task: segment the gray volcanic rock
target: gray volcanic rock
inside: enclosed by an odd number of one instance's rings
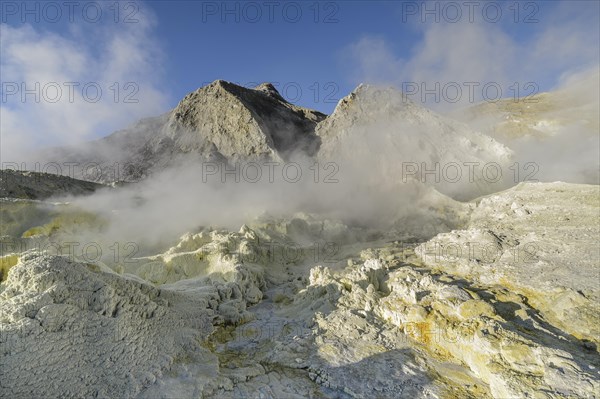
[[[314,133],[317,123],[325,119],[326,115],[288,103],[270,83],[264,83],[253,89],[245,88],[222,80],[218,80],[189,94],[171,111],[158,117],[143,119],[130,127],[116,132],[102,139],[76,147],[57,148],[44,152],[42,159],[59,163],[74,162],[78,164],[76,177],[88,180],[111,182],[122,180],[137,181],[158,170],[190,159],[202,161],[229,162],[256,160],[286,160],[295,152],[313,156],[319,148],[320,140]],[[89,163],[91,168],[80,168]]]
[[[254,90],[261,91],[270,96],[275,98],[280,101],[285,101],[285,100],[279,93],[275,87],[270,83],[265,82],[257,86],[256,86]]]
[[[317,137],[313,133],[317,123],[326,118],[323,114],[295,106],[285,101],[271,84],[265,83],[254,89],[249,89],[219,80],[186,96],[172,112],[166,127],[166,136],[172,140],[172,146],[182,152],[215,150],[230,160],[272,158],[285,158],[295,151],[301,150],[312,156],[318,147]],[[158,141],[154,139],[149,142],[153,145]]]
[[[42,173],[5,169],[7,170],[0,170],[0,198],[28,199],[41,200],[53,197],[72,195],[80,195],[91,194],[96,190],[104,186],[100,184],[47,173]]]

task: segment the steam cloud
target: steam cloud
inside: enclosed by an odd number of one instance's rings
[[[296,159],[303,175],[301,180],[293,183],[283,178],[281,164],[275,169],[275,182],[270,182],[263,166],[261,179],[254,183],[246,181],[223,183],[217,174],[204,182],[203,164],[192,163],[168,169],[143,182],[114,191],[106,190],[87,198],[73,199],[75,205],[101,214],[110,222],[104,235],[112,241],[143,241],[155,246],[205,224],[235,228],[266,211],[275,216],[289,215],[299,211],[314,212],[360,225],[381,226],[438,207],[429,217],[444,215],[449,225],[452,212],[460,213],[460,205],[422,185],[402,182],[396,162],[432,160],[415,157],[402,160],[403,149],[388,146],[390,138],[404,135],[407,140],[417,139],[422,133],[374,122],[360,135],[349,138],[348,147],[362,142],[361,151],[354,152],[352,163],[340,164],[336,183],[323,182],[325,162],[320,163],[321,178],[314,182],[313,160]],[[397,58],[383,39],[371,36],[364,37],[344,50],[356,63],[362,81],[401,87],[402,82],[424,82],[431,88],[435,82],[499,82],[504,89],[514,83],[561,76],[556,95],[563,97],[560,114],[547,117],[562,120],[548,137],[495,138],[515,151],[515,160],[521,163],[532,162],[539,164],[539,180],[598,183],[598,77],[599,53],[594,44],[598,22],[588,20],[598,13],[578,13],[577,18],[556,22],[556,16],[569,11],[570,4],[562,4],[540,21],[539,34],[530,42],[516,42],[501,25],[462,22],[454,24],[423,24],[423,39],[414,45],[411,59]],[[116,127],[141,114],[158,114],[164,110],[165,101],[155,82],[154,59],[161,50],[150,41],[154,21],[147,13],[138,25],[105,35],[103,43],[105,58],[111,60],[110,67],[72,36],[42,35],[29,27],[15,28],[2,25],[4,46],[2,68],[7,80],[22,81],[96,81],[106,82],[135,80],[140,85],[143,101],[131,107],[112,103],[88,104],[84,102],[49,104],[23,104],[3,109],[2,127],[3,151],[13,154],[25,151],[31,142],[60,144],[89,137],[100,127]],[[446,112],[469,105],[464,98],[456,103],[427,104]],[[25,126],[21,122],[32,115],[32,107],[39,111],[33,123]],[[457,185],[451,194],[470,189]],[[476,128],[486,132],[486,125],[474,124]],[[499,121],[486,119],[487,127]],[[389,152],[395,150],[401,155],[397,159]]]

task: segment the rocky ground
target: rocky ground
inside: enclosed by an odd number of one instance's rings
[[[599,390],[597,259],[598,214],[600,196],[595,185],[522,184],[513,189],[476,200],[470,218],[462,230],[447,231],[423,243],[402,243],[389,234],[363,231],[301,215],[291,220],[258,220],[236,232],[206,229],[183,236],[177,245],[160,254],[108,265],[74,258],[27,253],[17,255],[1,293],[3,397],[57,396],[142,397],[441,397],[597,397]],[[456,248],[470,246],[475,249],[458,253]],[[299,242],[309,236],[314,242]]]

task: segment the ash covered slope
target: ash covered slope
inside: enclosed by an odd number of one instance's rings
[[[485,102],[454,113],[453,116],[474,124],[500,140],[505,141],[526,136],[543,137],[550,137],[558,133],[563,127],[576,124],[590,133],[596,133],[600,130],[599,112],[598,105],[600,101],[600,95],[597,90],[600,84],[600,73],[596,72],[581,80],[573,82],[569,85],[555,91],[541,93],[523,97],[503,99],[495,102]]]
[[[18,398],[45,397],[133,397],[146,385],[151,384],[186,346],[193,345],[195,336],[210,333],[212,313],[208,303],[215,294],[208,291],[204,297],[165,292],[133,277],[121,277],[102,266],[70,262],[66,258],[31,255],[12,269],[9,275],[11,279],[0,294],[0,323],[3,329],[1,347],[3,383],[0,389],[0,396]]]
[[[57,148],[44,152],[43,159],[58,162],[75,162],[79,164],[95,163],[100,166],[80,178],[103,181],[138,180],[158,170],[188,159],[229,162],[264,159],[277,160],[286,159],[296,152],[313,155],[319,147],[319,141],[314,132],[317,123],[325,118],[324,114],[288,103],[270,83],[264,83],[251,90],[220,79],[189,94],[169,113],[157,117],[144,119],[126,129],[116,132],[105,138],[77,147]],[[96,170],[101,171],[101,175],[94,174]]]
[[[355,173],[379,174],[384,181],[380,182],[388,185],[415,178],[432,186],[443,193],[459,199],[467,199],[492,192],[511,183],[503,178],[497,180],[493,173],[485,174],[484,165],[493,163],[503,170],[511,161],[511,150],[489,137],[472,130],[467,125],[444,117],[407,99],[400,91],[390,87],[378,87],[367,85],[362,85],[340,101],[333,114],[318,126],[316,132],[322,141],[319,157],[323,162],[332,161],[346,165],[351,163],[363,169]],[[474,163],[471,174],[468,162]]]
[[[103,185],[87,181],[78,180],[73,178],[46,173],[42,173],[23,171],[8,170],[0,170],[0,198],[26,199],[35,200],[43,200],[52,197],[90,194],[103,187]]]
[[[476,129],[511,147],[516,155],[516,160],[524,164],[533,162],[537,165],[536,170],[528,169],[531,178],[549,182],[559,180],[574,183],[600,184],[600,176],[599,161],[600,157],[600,102],[600,72],[596,71],[570,82],[558,90],[520,98],[511,98],[479,104],[461,111],[455,112],[452,116],[465,122]]]

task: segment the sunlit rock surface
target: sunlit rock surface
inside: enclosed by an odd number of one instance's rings
[[[595,347],[600,341],[600,316],[598,309],[600,299],[599,236],[600,190],[598,186],[557,183],[523,183],[511,189],[479,200],[466,229],[443,233],[418,247],[417,251],[427,265],[472,280],[488,284],[499,284],[526,298],[530,305],[538,309],[547,321],[577,339],[590,340],[589,347]]]

